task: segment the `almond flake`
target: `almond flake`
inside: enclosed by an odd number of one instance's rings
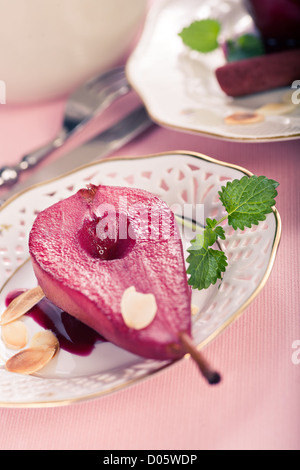
[[[241,124],[242,125],[258,123],[264,121],[264,116],[261,114],[254,112],[237,112],[235,113],[230,115],[225,118],[225,123],[231,125],[237,125]]]
[[[44,367],[50,362],[53,357],[55,353],[55,349],[47,347],[40,347],[38,348],[31,348],[25,349],[17,353],[13,356],[6,362],[5,367],[7,371],[21,374],[25,375],[29,375],[34,373],[38,371]]]
[[[25,347],[28,341],[28,331],[26,325],[20,321],[16,321],[11,323],[7,324],[2,327],[2,338],[7,348],[15,350],[21,349]]]
[[[124,291],[122,298],[121,305],[121,311],[125,324],[129,327],[138,330],[142,329],[148,326],[154,320],[157,310],[157,306],[154,294],[146,294],[135,291],[137,290],[132,286]]]
[[[43,299],[45,295],[40,287],[38,286],[23,293],[12,301],[2,315],[0,325],[5,325],[14,321],[20,318],[39,302],[39,301]]]
[[[48,330],[44,330],[35,334],[32,338],[30,344],[30,348],[34,348],[47,347],[56,351],[59,349],[59,343],[57,338],[52,331]]]
[[[199,311],[199,307],[193,304],[191,306],[191,312],[192,316],[196,315]]]

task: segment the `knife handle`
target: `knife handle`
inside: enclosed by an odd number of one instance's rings
[[[55,150],[62,146],[62,144],[66,141],[67,137],[67,133],[66,129],[62,129],[58,136],[54,138],[51,142],[36,150],[24,156],[18,164],[13,166],[5,166],[0,169],[0,188],[13,185],[18,181],[21,173],[34,167],[42,161]]]

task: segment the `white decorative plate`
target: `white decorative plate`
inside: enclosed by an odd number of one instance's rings
[[[218,190],[228,181],[250,173],[244,169],[219,162],[199,154],[188,152],[176,152],[137,158],[110,159],[88,165],[57,179],[34,186],[6,202],[0,209],[0,312],[3,312],[7,294],[15,289],[35,287],[36,283],[28,253],[28,235],[38,212],[60,200],[69,196],[89,183],[143,188],[161,197],[176,212],[186,214],[185,208],[192,206],[191,217],[196,217],[195,210],[200,208],[196,219],[210,217],[220,218],[224,215],[222,206],[218,198]],[[129,353],[109,343],[99,343],[88,357],[82,357],[60,350],[56,358],[35,376],[24,376],[8,372],[4,367],[5,362],[12,354],[0,338],[0,406],[44,406],[64,404],[100,396],[136,382],[170,365],[166,362],[147,360]],[[229,260],[229,265],[221,283],[203,291],[194,292],[192,301],[200,310],[193,317],[193,333],[195,341],[199,348],[206,345],[243,311],[263,287],[273,266],[281,232],[279,215],[275,209],[265,221],[251,229],[231,233],[229,240],[222,246]],[[182,230],[183,245],[186,249],[195,234],[185,226]],[[31,335],[39,328],[31,318],[25,318]]]
[[[148,16],[142,36],[127,64],[127,78],[144,103],[153,120],[162,125],[184,131],[200,133],[210,136],[230,140],[239,140],[252,142],[300,138],[300,105],[291,114],[267,116],[264,122],[248,125],[229,125],[224,122],[225,117],[236,112],[251,112],[268,103],[276,103],[286,99],[291,100],[291,96],[287,98],[286,94],[293,91],[289,87],[236,99],[230,98],[222,91],[215,77],[215,69],[225,63],[223,52],[219,49],[208,54],[201,54],[195,51],[189,51],[177,34],[195,20],[206,18],[218,19],[222,25],[222,35],[227,38],[251,30],[253,24],[243,5],[242,0],[162,0],[155,3]]]

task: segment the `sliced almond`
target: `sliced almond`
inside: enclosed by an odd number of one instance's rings
[[[257,109],[257,112],[262,114],[266,116],[273,115],[282,115],[287,114],[292,112],[296,109],[296,105],[295,105],[291,102],[287,103],[269,103]]]
[[[59,343],[57,338],[53,332],[49,330],[44,330],[35,334],[32,338],[30,344],[30,348],[34,348],[47,347],[56,351],[59,349]]]
[[[6,362],[5,367],[7,371],[21,374],[25,375],[29,375],[34,373],[40,370],[44,367],[50,362],[53,357],[55,353],[55,349],[47,347],[40,347],[38,348],[31,348],[25,349],[17,353],[13,356]]]
[[[7,348],[15,350],[21,349],[25,347],[28,341],[28,331],[26,325],[20,321],[17,321],[4,325],[1,330],[2,332],[2,338]]]
[[[225,118],[225,123],[231,125],[241,125],[258,123],[264,121],[264,116],[255,112],[237,112],[230,115]]]
[[[191,312],[192,316],[196,315],[199,311],[199,307],[193,304],[191,306]]]
[[[5,325],[14,321],[18,319],[26,313],[33,307],[41,300],[43,299],[45,295],[42,290],[39,286],[34,288],[27,291],[23,293],[12,301],[2,315],[0,325]]]
[[[126,289],[122,297],[121,306],[121,311],[125,324],[129,327],[138,330],[145,328],[153,321],[156,315],[157,310],[157,306],[155,296],[152,294],[146,294],[135,291],[137,290],[133,286],[127,289]]]

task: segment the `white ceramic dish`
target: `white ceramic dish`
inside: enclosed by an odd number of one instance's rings
[[[228,181],[250,173],[246,170],[222,163],[199,154],[187,152],[177,152],[138,158],[111,159],[86,166],[57,179],[33,187],[5,203],[0,210],[0,312],[4,311],[5,296],[14,289],[35,287],[36,282],[28,255],[28,235],[37,213],[56,202],[71,195],[88,183],[129,186],[143,188],[157,194],[178,212],[183,209],[185,204],[191,204],[194,210],[199,203],[203,209],[202,216],[221,218],[224,211],[218,197],[218,190]],[[25,376],[7,372],[4,366],[6,360],[13,354],[0,339],[0,406],[48,406],[60,405],[101,396],[145,378],[170,365],[166,362],[147,360],[129,353],[109,343],[99,343],[88,357],[77,356],[61,350],[53,361],[35,376]],[[229,259],[229,264],[222,283],[201,291],[194,291],[192,302],[199,307],[199,312],[193,318],[193,333],[195,341],[199,348],[205,346],[242,312],[263,287],[268,278],[274,262],[281,232],[280,217],[275,209],[259,226],[240,232],[233,232],[223,247]],[[183,248],[188,247],[195,234],[185,227],[182,232]],[[26,321],[31,335],[40,328],[29,317]]]
[[[39,102],[63,97],[81,83],[95,75],[104,71],[116,64],[129,50],[144,19],[146,8],[146,0],[112,0],[108,1],[98,0],[60,0],[56,3],[52,0],[16,0],[12,2],[8,0],[0,0],[1,32],[0,52],[1,60],[1,71],[0,80],[6,85],[6,103],[11,104]]]
[[[149,15],[140,41],[127,63],[127,76],[132,86],[140,96],[153,120],[162,125],[184,131],[200,133],[209,136],[230,140],[257,142],[300,138],[300,105],[291,114],[267,116],[264,122],[248,125],[229,125],[224,122],[225,117],[236,112],[247,112],[255,110],[268,103],[276,103],[281,101],[291,89],[284,88],[237,99],[230,98],[221,89],[215,77],[215,69],[225,63],[223,52],[219,49],[208,54],[200,54],[185,47],[178,33],[195,20],[209,17],[220,20],[222,27],[222,35],[227,38],[250,31],[253,27],[251,18],[246,12],[241,0],[228,0],[224,1],[214,0],[162,0],[155,4]]]

